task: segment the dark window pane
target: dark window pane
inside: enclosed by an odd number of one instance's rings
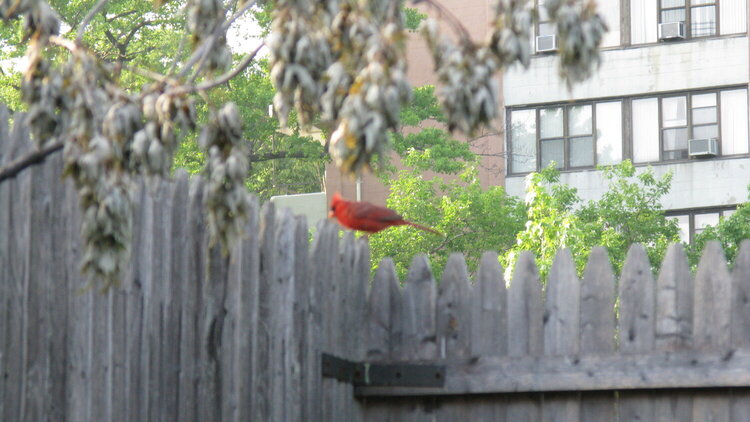
[[[685,9],[673,9],[671,10],[665,10],[661,12],[661,23],[680,22],[685,22]]]
[[[593,166],[594,162],[593,145],[593,137],[581,137],[579,138],[571,138],[569,141],[570,154],[569,159],[571,167],[576,167]]]
[[[693,128],[693,138],[695,139],[718,138],[718,125],[707,125],[705,126],[697,126]]]
[[[541,141],[541,165],[544,169],[550,162],[555,161],[556,163],[555,168],[563,168],[564,164],[564,143],[563,139],[557,139],[553,140]]]
[[[716,33],[716,19],[715,6],[711,5],[712,6],[691,7],[691,36],[695,37],[715,35]]]
[[[693,124],[702,124],[713,123],[717,122],[717,111],[716,107],[707,107],[705,108],[693,109],[692,114]]]
[[[687,128],[678,128],[676,129],[665,129],[663,132],[663,143],[665,151],[687,149]]]
[[[563,137],[563,107],[557,107],[555,108],[540,109],[540,135],[542,139],[547,138]]]

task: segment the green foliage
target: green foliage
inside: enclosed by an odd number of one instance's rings
[[[750,201],[738,206],[736,211],[731,215],[727,217],[721,217],[720,221],[718,225],[705,228],[686,249],[691,265],[694,269],[698,265],[702,252],[705,247],[707,242],[715,240],[720,242],[727,260],[730,266],[734,263],[743,240],[750,239]],[[748,186],[749,193],[750,195],[750,186]]]
[[[506,194],[502,187],[496,186],[486,190],[481,187],[474,167],[469,167],[455,180],[448,182],[439,177],[428,180],[423,178],[417,170],[402,170],[391,185],[391,194],[386,204],[408,220],[431,227],[445,234],[443,237],[407,226],[396,227],[370,236],[373,270],[382,258],[389,256],[393,258],[399,276],[404,279],[413,256],[419,253],[427,253],[438,280],[450,253],[457,251],[465,254],[470,272],[474,272],[482,253],[487,250],[504,250],[512,246],[517,232],[523,228],[524,214],[523,204],[515,198]]]
[[[406,7],[404,8],[405,16],[405,26],[408,30],[412,31],[416,31],[423,20],[425,20],[428,16],[427,14],[421,13],[418,9]]]
[[[581,274],[591,249],[596,246],[604,246],[608,250],[611,262],[616,272],[621,270],[628,249],[632,243],[640,243],[644,245],[654,268],[658,267],[669,244],[679,241],[679,230],[675,220],[665,217],[660,200],[670,190],[671,174],[656,179],[651,169],[638,173],[630,161],[625,161],[619,165],[601,169],[610,187],[599,200],[582,203],[575,189],[560,183],[558,172],[551,167],[529,175],[527,181],[526,204],[528,208],[526,229],[518,234],[517,243],[502,259],[509,275],[519,254],[523,250],[531,250],[536,257],[541,277],[545,280],[558,248],[569,248],[575,260],[576,267]]]
[[[601,245],[608,249],[611,262],[616,272],[620,272],[630,244],[639,243],[644,245],[653,267],[660,265],[669,244],[679,242],[679,228],[675,220],[665,217],[661,199],[670,191],[672,176],[671,172],[657,179],[650,169],[636,174],[636,170],[630,161],[625,161],[619,165],[605,168],[604,175],[609,183],[609,187],[600,200],[588,202],[578,213],[585,230],[587,244],[592,246]]]
[[[576,190],[559,182],[559,174],[552,165],[537,173],[532,173],[527,176],[525,201],[527,208],[525,228],[517,234],[516,243],[501,259],[506,271],[506,279],[509,280],[520,252],[527,250],[534,254],[541,278],[545,281],[557,250],[564,248],[569,248],[576,262],[576,266],[579,270],[584,266],[589,247],[584,243],[585,235],[579,219],[573,208],[581,202]]]

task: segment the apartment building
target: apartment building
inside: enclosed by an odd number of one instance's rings
[[[603,45],[601,69],[593,78],[570,89],[558,78],[555,30],[545,19],[543,7],[535,38],[535,55],[528,70],[512,69],[503,76],[506,128],[506,190],[514,195],[524,196],[524,176],[553,162],[561,172],[561,180],[577,189],[583,199],[598,199],[607,187],[598,165],[611,165],[630,158],[637,166],[651,166],[657,175],[673,172],[672,189],[663,202],[669,214],[678,218],[684,240],[689,240],[704,227],[718,223],[720,215],[729,215],[737,204],[747,201],[750,179],[750,160],[748,134],[748,86],[750,71],[747,0],[601,0],[597,3],[610,28]]]

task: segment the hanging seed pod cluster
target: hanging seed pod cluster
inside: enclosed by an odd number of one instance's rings
[[[226,42],[226,30],[224,26],[226,11],[221,0],[189,0],[187,6],[187,29],[191,33],[194,49],[200,48],[205,50],[205,54],[201,57],[202,65],[209,71],[226,69],[231,63],[232,58]]]
[[[399,129],[398,116],[402,105],[409,99],[409,85],[405,78],[406,68],[403,45],[405,34],[398,1],[339,0],[326,2],[307,0],[282,0],[274,11],[273,28],[275,32],[270,43],[274,82],[277,92],[274,104],[284,120],[293,108],[304,125],[311,122],[316,112],[320,112],[322,124],[334,128],[329,143],[329,154],[344,173],[357,173],[387,151],[389,132]],[[433,19],[425,20],[420,31],[431,50],[440,87],[439,94],[447,118],[449,129],[471,134],[490,124],[497,116],[499,87],[494,75],[516,62],[526,68],[530,62],[532,27],[538,17],[532,0],[496,0],[493,9],[495,14],[487,41],[473,41],[461,23],[434,0],[419,1],[434,10],[444,25]],[[556,22],[560,39],[560,74],[569,84],[586,79],[599,64],[598,47],[606,27],[595,9],[593,0],[555,0],[547,2],[552,20]]]
[[[202,131],[199,142],[207,157],[206,175],[207,179],[206,198],[208,209],[208,225],[211,244],[220,243],[225,249],[240,240],[242,235],[242,228],[250,208],[249,195],[244,183],[248,170],[247,152],[242,143],[242,124],[239,112],[235,104],[227,103],[222,109],[215,113]]]

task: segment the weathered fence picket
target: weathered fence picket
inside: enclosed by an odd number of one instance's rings
[[[693,278],[682,246],[670,247],[655,281],[644,249],[633,245],[619,279],[614,276],[605,250],[594,249],[579,280],[569,251],[559,251],[545,286],[530,253],[522,254],[507,286],[496,253],[485,254],[472,281],[462,256],[452,254],[438,284],[424,255],[415,257],[402,288],[389,258],[380,263],[371,282],[368,243],[328,222],[320,222],[311,245],[305,220],[253,199],[243,239],[228,256],[217,246],[210,247],[203,204],[204,184],[179,170],[171,181],[147,180],[136,183],[132,252],[120,286],[103,293],[81,275],[80,202],[71,182],[60,178],[63,160],[59,153],[0,184],[0,421],[250,421],[521,421],[747,421],[750,404],[750,242],[744,243],[730,273],[717,243],[709,245]],[[0,167],[33,149],[21,113],[9,130],[7,109],[0,107]]]

